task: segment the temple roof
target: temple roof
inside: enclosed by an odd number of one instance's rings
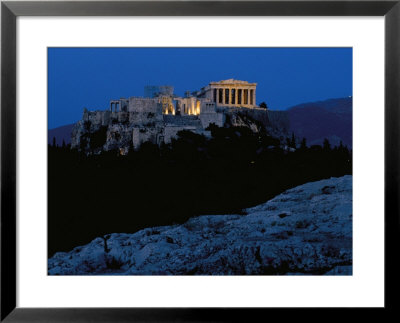
[[[217,84],[237,84],[252,85],[256,85],[256,83],[250,83],[246,81],[240,80],[230,79],[226,79],[228,80],[223,80],[216,82],[211,82],[209,83],[214,85]]]

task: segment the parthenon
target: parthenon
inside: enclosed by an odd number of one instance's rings
[[[257,107],[256,102],[256,89],[257,83],[248,83],[247,81],[243,81],[231,79],[215,82],[210,82],[208,86],[204,87],[199,95],[200,97],[203,96],[207,98],[217,106],[238,107],[243,107],[252,108]]]

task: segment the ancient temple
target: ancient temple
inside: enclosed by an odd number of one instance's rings
[[[231,79],[215,82],[210,82],[207,86],[202,89],[198,95],[200,97],[204,97],[215,103],[217,107],[242,107],[253,108],[257,107],[256,100],[256,89],[257,83],[250,83],[246,81],[237,80]]]

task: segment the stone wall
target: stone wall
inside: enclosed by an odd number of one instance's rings
[[[199,134],[203,134],[200,128],[191,126],[166,126],[164,129],[164,141],[166,144],[171,143],[171,142],[173,138],[177,138],[177,133],[180,131],[186,130],[194,132]]]
[[[164,128],[160,127],[134,127],[132,130],[132,138],[131,136],[133,150],[134,149],[138,149],[142,143],[149,141],[155,144],[159,144],[163,139],[164,135]]]
[[[129,123],[133,126],[141,126],[145,125],[152,126],[154,123],[154,127],[158,123],[163,123],[162,106],[158,101],[157,103],[157,99],[143,98],[138,98],[134,97],[129,99]]]
[[[225,122],[225,117],[223,113],[203,113],[199,115],[199,118],[204,129],[208,128],[211,123],[212,125],[212,123],[220,127],[223,127]]]
[[[205,129],[212,123],[220,127],[223,127],[225,121],[224,114],[220,112],[218,113],[216,112],[216,108],[215,103],[206,101],[202,101],[201,104],[201,112],[199,116],[203,129]]]
[[[178,126],[184,126],[201,127],[201,123],[198,116],[184,115],[163,115],[163,118],[165,125]]]
[[[130,97],[129,100],[129,104],[128,111],[131,112],[136,112],[143,113],[150,112],[157,113],[159,110],[158,103],[158,99],[156,98],[150,98],[134,97]],[[162,110],[159,111],[162,113]]]
[[[158,98],[143,98],[131,97],[129,103],[129,125],[131,132],[131,140],[133,149],[138,149],[143,142],[149,141],[158,145],[163,139],[163,135],[164,121],[162,111],[162,104],[158,102]]]
[[[201,113],[216,113],[216,106],[214,102],[205,101],[201,101]]]

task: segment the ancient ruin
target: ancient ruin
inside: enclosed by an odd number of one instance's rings
[[[232,79],[212,82],[198,91],[191,92],[187,91],[183,97],[175,95],[173,86],[146,86],[144,90],[144,97],[121,98],[117,100],[111,100],[108,110],[89,111],[84,109],[83,117],[74,127],[71,138],[71,148],[91,152],[105,151],[117,149],[124,155],[131,149],[138,149],[143,142],[149,141],[156,144],[169,143],[176,137],[179,131],[187,130],[210,137],[211,133],[208,129],[211,124],[221,127],[225,126],[227,117],[232,121],[241,122],[234,113],[238,111],[244,111],[251,114],[267,126],[271,117],[276,119],[276,116],[271,116],[271,111],[258,107],[256,103],[256,84]]]
[[[248,83],[247,81],[243,81],[231,79],[216,82],[212,82],[207,86],[203,88],[198,92],[197,96],[201,98],[206,98],[211,101],[215,103],[219,107],[223,106],[232,107],[236,107],[257,108],[256,101],[256,83]]]

